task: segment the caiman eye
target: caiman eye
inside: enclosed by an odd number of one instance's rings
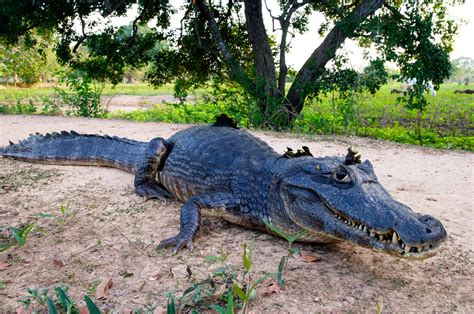
[[[347,171],[342,168],[338,168],[334,171],[333,175],[333,179],[338,183],[350,183],[351,181],[351,179]]]

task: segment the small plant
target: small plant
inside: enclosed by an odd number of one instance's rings
[[[58,311],[69,314],[78,314],[79,310],[75,301],[68,296],[67,291],[67,287],[62,287],[58,286],[54,288],[55,295],[49,294],[49,290],[44,288],[43,289],[33,288],[27,288],[27,295],[18,302],[22,304],[25,311],[36,313],[48,312],[49,313],[58,313]],[[100,310],[90,298],[86,295],[83,300],[85,301],[87,309],[91,314],[99,314]]]
[[[285,239],[288,243],[288,254],[287,259],[291,256],[299,255],[300,253],[300,249],[298,248],[293,248],[293,244],[294,242],[308,234],[308,230],[303,230],[299,232],[292,235],[290,235],[286,233],[277,227],[271,224],[267,223],[266,224],[266,225],[272,232]]]
[[[33,216],[40,218],[51,218],[55,220],[59,225],[60,228],[64,227],[65,225],[71,221],[74,216],[70,208],[70,201],[69,201],[65,204],[61,204],[59,208],[59,213],[42,213],[36,214]]]
[[[0,253],[14,246],[22,246],[26,244],[26,241],[35,224],[31,223],[21,226],[23,227],[18,228],[10,226],[6,228],[0,226]],[[7,233],[4,232],[7,231]]]
[[[73,214],[70,209],[70,201],[69,201],[64,205],[65,204],[61,204],[59,210],[61,214],[62,215],[57,215],[57,221],[61,224],[59,225],[63,226],[68,223],[73,216]]]
[[[59,115],[61,111],[58,103],[57,99],[46,96],[45,96],[42,98],[43,106],[41,110],[41,114],[46,115]]]
[[[105,111],[101,104],[101,96],[103,87],[93,83],[91,78],[77,71],[73,71],[66,73],[61,73],[61,82],[66,84],[66,86],[73,92],[69,93],[62,89],[56,88],[56,92],[61,100],[67,105],[71,106],[72,110],[72,114],[84,117],[104,117]]]
[[[221,251],[220,255],[209,255],[204,257],[204,260],[205,262],[210,264],[218,262],[223,263],[225,262],[230,254],[227,252],[225,252]]]
[[[254,243],[243,243],[242,262],[242,266],[228,264],[218,268],[207,278],[201,281],[193,283],[189,288],[185,289],[181,297],[177,298],[171,293],[167,293],[168,305],[168,314],[173,307],[176,311],[183,312],[193,311],[191,312],[214,310],[220,314],[227,314],[234,313],[234,309],[240,309],[239,313],[248,313],[251,300],[255,298],[257,287],[270,280],[276,278],[279,286],[284,285],[283,273],[286,257],[284,256],[280,262],[277,272],[266,274],[257,278],[253,272]],[[205,257],[205,262],[225,262],[228,254],[222,253],[220,257],[212,255]]]
[[[174,314],[176,313],[175,298],[174,294],[169,293],[171,294],[168,295],[167,306],[167,314]]]
[[[248,311],[249,301],[254,298],[255,298],[256,294],[255,290],[258,285],[271,278],[275,277],[275,273],[268,274],[257,279],[253,281],[252,280],[250,275],[253,262],[254,243],[252,241],[247,249],[247,245],[245,242],[243,246],[243,251],[242,258],[245,271],[243,275],[243,280],[245,288],[244,287],[245,291],[241,288],[241,284],[235,280],[234,281],[232,287],[232,291],[240,298],[242,302],[242,306],[241,313],[247,313]]]

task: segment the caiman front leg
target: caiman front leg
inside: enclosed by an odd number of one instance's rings
[[[194,196],[189,199],[184,205],[181,210],[180,219],[180,231],[178,235],[164,240],[160,242],[157,248],[158,250],[169,245],[174,245],[173,254],[176,254],[181,248],[186,247],[192,252],[193,246],[193,240],[200,228],[201,214],[201,209],[206,209],[210,211],[210,216],[221,216],[226,212],[238,210],[239,206],[235,201],[233,196],[229,193],[216,192],[216,193]]]
[[[163,185],[156,181],[156,177],[159,170],[162,166],[168,154],[169,154],[166,142],[163,138],[154,138],[149,142],[142,160],[137,166],[135,176],[134,185],[136,194],[143,197],[147,200],[153,198],[165,199],[166,198],[172,198],[172,196]]]

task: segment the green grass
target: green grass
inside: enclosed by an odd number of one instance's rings
[[[357,94],[345,101],[338,100],[337,94],[330,94],[309,102],[296,122],[293,131],[297,133],[314,134],[351,134],[376,138],[411,144],[420,144],[440,148],[474,150],[474,95],[454,93],[456,89],[474,89],[474,85],[443,84],[435,97],[427,95],[428,105],[421,115],[416,111],[409,110],[397,101],[399,94],[391,94],[392,88],[401,89],[401,84],[390,84],[382,87],[375,95],[365,94]],[[130,112],[110,112],[105,117],[142,121],[185,123],[212,123],[217,114],[226,113],[234,118],[244,127],[253,127],[254,110],[251,104],[246,103],[244,99],[230,95],[216,101],[200,102],[196,104],[159,104],[145,110],[141,109]],[[30,114],[35,113],[56,114],[44,109],[40,112],[34,108],[39,103],[46,103],[42,97],[51,97],[54,93],[54,88],[50,86],[26,88],[19,88],[0,86],[0,113]],[[144,83],[137,84],[120,84],[116,86],[105,85],[103,95],[134,95],[138,96],[169,95],[173,93],[173,85],[167,85],[156,89]],[[198,94],[205,94],[205,89],[194,91]]]
[[[409,110],[396,100],[401,95],[389,93],[394,88],[401,89],[401,85],[391,84],[382,87],[375,95],[365,94],[357,94],[348,100],[344,102],[337,99],[337,94],[329,94],[318,101],[314,100],[305,107],[300,118],[296,122],[295,131],[300,133],[339,134],[352,134],[377,138],[411,144],[420,144],[432,147],[474,150],[474,96],[467,94],[455,94],[454,91],[458,89],[474,89],[474,84],[467,85],[449,84],[442,85],[436,96],[427,95],[428,105],[421,114],[415,110]]]
[[[26,88],[16,87],[12,86],[0,85],[0,103],[7,103],[5,102],[16,103],[17,101],[26,102],[31,98],[35,101],[40,101],[42,97],[53,97],[55,93],[55,88],[56,84],[43,84]],[[145,96],[164,95],[172,95],[174,91],[172,84],[167,84],[163,86],[156,88],[146,83],[136,83],[134,84],[119,84],[115,86],[111,84],[104,84],[102,95],[106,96],[125,95]],[[198,94],[203,93],[206,89],[198,89],[193,92]]]

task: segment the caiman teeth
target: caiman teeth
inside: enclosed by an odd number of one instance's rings
[[[404,253],[407,254],[410,252],[411,248],[409,245],[405,245]]]
[[[414,255],[427,252],[434,249],[438,246],[433,244],[429,245],[408,245],[402,240],[397,232],[392,230],[387,232],[381,233],[373,229],[368,229],[367,225],[342,216],[338,214],[334,214],[334,216],[343,223],[349,226],[353,227],[360,232],[364,233],[365,235],[370,236],[373,240],[378,241],[386,245],[390,246],[391,249],[395,249],[402,255],[407,254]]]
[[[398,239],[397,234],[396,232],[393,232],[392,238],[392,242],[393,244],[397,244],[398,243]]]

